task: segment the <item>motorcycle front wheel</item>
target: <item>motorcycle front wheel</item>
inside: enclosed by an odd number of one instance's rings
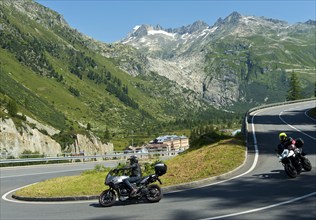
[[[311,163],[308,158],[302,158],[302,161],[301,161],[303,169],[306,171],[311,171],[312,167]]]
[[[152,203],[157,202],[159,202],[161,200],[162,196],[161,189],[158,185],[154,184],[153,185],[149,185],[148,188],[148,194],[146,196],[147,201]]]
[[[284,166],[285,172],[290,178],[296,178],[298,174],[297,171],[293,165],[289,164],[285,164]]]
[[[107,207],[111,206],[115,203],[116,199],[116,195],[114,191],[112,190],[106,190],[102,192],[99,197],[99,204],[103,207]]]

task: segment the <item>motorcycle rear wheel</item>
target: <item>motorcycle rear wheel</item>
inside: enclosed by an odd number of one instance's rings
[[[291,178],[296,178],[298,174],[297,171],[293,165],[289,164],[285,164],[284,169],[285,169],[285,173]]]
[[[148,186],[148,194],[146,196],[146,200],[151,203],[159,202],[161,200],[162,196],[161,189],[158,185],[154,184]]]
[[[106,190],[102,192],[99,197],[99,204],[103,207],[107,207],[111,206],[115,203],[116,199],[116,195],[114,191],[112,190]]]
[[[311,171],[312,167],[311,163],[308,158],[302,158],[302,161],[301,161],[303,169],[306,171]]]

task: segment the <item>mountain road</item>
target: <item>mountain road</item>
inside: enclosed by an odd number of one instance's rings
[[[315,219],[316,213],[316,121],[305,114],[316,105],[314,100],[305,102],[272,107],[261,109],[251,113],[248,119],[247,140],[247,159],[244,165],[235,171],[215,179],[205,185],[183,190],[165,191],[163,198],[159,203],[129,203],[117,202],[114,206],[107,208],[100,207],[97,200],[93,200],[66,202],[30,202],[18,201],[11,198],[12,193],[17,189],[24,186],[58,176],[75,175],[87,169],[93,169],[95,163],[62,165],[16,167],[0,169],[1,203],[0,220],[33,219],[87,219],[91,220],[106,219],[170,219],[174,220],[197,219],[288,219],[292,217],[296,219]],[[304,150],[312,164],[313,168],[310,172],[303,172],[296,178],[292,179],[286,176],[285,172],[274,151],[279,141],[277,136],[282,131],[294,138],[302,137],[305,141]],[[107,166],[114,167],[116,162],[108,162]]]

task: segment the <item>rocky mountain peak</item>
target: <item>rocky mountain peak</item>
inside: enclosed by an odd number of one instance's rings
[[[163,27],[158,24],[159,25],[154,26],[154,30],[163,30]]]
[[[181,27],[182,28],[174,29],[173,32],[180,34],[180,35],[188,33],[189,34],[191,34],[195,32],[204,30],[205,29],[209,28],[209,25],[203,21],[199,20],[190,25]]]
[[[243,16],[239,13],[235,11],[233,12],[228,16],[224,19],[220,18],[222,17],[218,18],[218,19],[213,26],[213,27],[218,26],[224,25],[227,24],[237,24],[240,20],[242,17]]]
[[[239,12],[235,11],[234,11],[226,18],[229,19],[240,19],[242,16]]]
[[[305,22],[305,24],[310,25],[316,25],[316,21],[314,20],[309,19],[309,20]]]
[[[138,26],[134,27],[133,32],[130,33],[130,37],[140,37],[144,36],[148,34],[148,30],[153,29],[150,25],[140,25],[142,26]]]
[[[233,12],[232,12],[229,16],[224,19],[224,22],[227,23],[238,23],[239,21],[242,17],[242,15],[235,11]]]

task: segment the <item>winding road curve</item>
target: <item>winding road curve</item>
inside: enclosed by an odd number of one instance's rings
[[[101,208],[96,200],[72,202],[48,202],[42,203],[15,201],[11,198],[12,192],[17,188],[53,177],[67,175],[74,175],[86,169],[92,169],[95,164],[81,164],[25,167],[7,168],[1,168],[1,203],[0,220],[13,219],[89,219],[93,220],[102,219],[172,219],[176,220],[193,219],[292,219],[315,219],[316,213],[316,121],[306,115],[307,111],[316,105],[316,100],[312,101],[262,109],[252,113],[248,121],[248,152],[246,164],[236,171],[222,178],[218,178],[206,186],[188,190],[165,193],[163,199],[158,203],[153,204],[145,203],[119,203],[109,208]],[[296,138],[301,136],[305,142],[304,150],[308,153],[308,157],[312,163],[313,167],[312,171],[303,173],[295,179],[289,179],[285,174],[274,152],[275,147],[278,142],[278,134],[283,130],[289,135]],[[116,165],[109,162],[108,166]]]

